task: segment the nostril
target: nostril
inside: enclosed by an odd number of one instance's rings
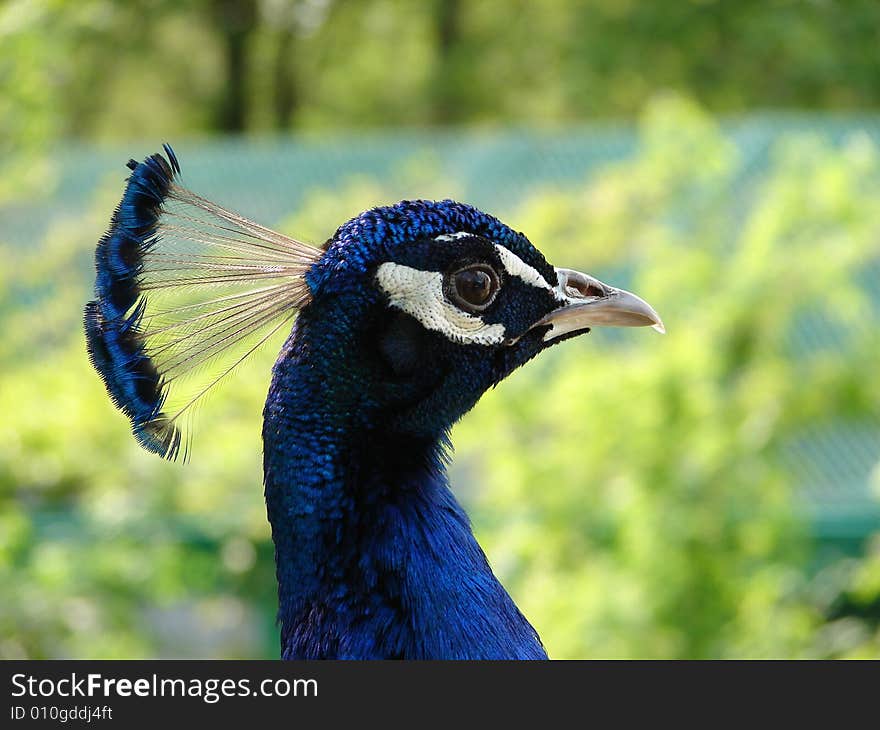
[[[561,293],[573,298],[604,298],[609,296],[613,290],[591,276],[574,270],[556,268]]]
[[[606,292],[598,284],[584,279],[577,279],[569,278],[566,284],[567,288],[572,290],[582,297],[595,298],[606,296]]]

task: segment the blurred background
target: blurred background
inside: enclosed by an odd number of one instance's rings
[[[454,483],[496,571],[555,657],[875,657],[880,655],[880,4],[872,0],[624,1],[400,0],[0,0],[0,512],[0,657],[275,657],[278,653],[272,549],[261,493],[260,417],[275,347],[269,347],[201,410],[190,464],[168,464],[140,450],[86,360],[81,310],[91,294],[93,248],[122,192],[126,161],[174,144],[188,186],[250,217],[317,243],[361,209],[407,197],[456,197],[490,211],[526,234],[558,265],[578,268],[641,293],[662,313],[669,333],[600,331],[555,348],[488,394],[455,430]]]

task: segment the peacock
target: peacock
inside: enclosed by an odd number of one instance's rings
[[[127,164],[130,172],[122,198],[96,248],[94,300],[86,304],[84,321],[88,353],[114,405],[129,418],[134,436],[143,447],[168,459],[187,458],[192,451],[192,414],[203,397],[284,326],[290,329],[271,374],[262,427],[265,501],[275,552],[282,659],[547,659],[540,637],[495,576],[448,481],[449,430],[490,387],[546,349],[598,326],[650,326],[663,333],[661,317],[642,299],[581,272],[552,266],[526,236],[474,207],[451,200],[409,200],[367,210],[340,226],[320,248],[259,225],[184,188],[178,159],[167,144],[163,152]]]

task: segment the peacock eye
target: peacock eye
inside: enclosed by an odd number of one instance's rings
[[[456,271],[451,278],[451,291],[452,297],[457,304],[466,310],[477,311],[483,310],[492,302],[499,287],[498,277],[494,270],[487,265],[477,264]]]

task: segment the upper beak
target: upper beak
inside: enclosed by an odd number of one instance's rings
[[[557,268],[558,287],[557,292],[563,304],[536,323],[533,327],[550,325],[550,329],[543,336],[544,341],[552,340],[568,333],[584,330],[594,326],[650,326],[661,334],[666,332],[660,316],[647,302],[630,292],[612,287],[586,274],[572,270]]]

